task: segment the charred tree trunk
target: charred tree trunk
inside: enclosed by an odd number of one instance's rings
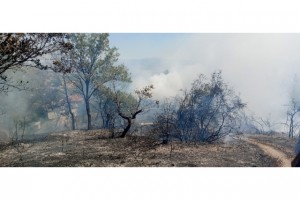
[[[125,129],[123,131],[120,137],[123,138],[124,138],[130,129],[132,124],[132,119],[128,117],[126,120],[127,120],[127,125]]]
[[[105,123],[105,127],[108,128],[110,127],[110,123],[112,118],[110,114],[107,114],[106,117]]]
[[[120,111],[118,112],[119,116],[120,116],[127,121],[127,125],[123,131],[120,137],[123,138],[124,138],[130,129],[132,124],[132,119],[135,119],[137,114],[141,113],[144,110],[138,110],[138,111],[131,115],[132,116],[127,116],[125,115],[121,112]]]
[[[297,111],[290,114],[290,120],[289,124],[290,122],[289,127],[289,138],[293,138],[294,132],[294,127],[295,127],[294,123],[294,119],[295,115],[299,112]]]
[[[84,98],[85,100],[86,107],[87,119],[88,125],[87,129],[90,130],[92,129],[91,120],[90,101],[89,90],[90,84],[89,80],[86,80],[85,83],[86,88],[84,89],[86,90]]]
[[[73,112],[72,111],[71,107],[71,103],[69,99],[67,88],[66,81],[65,82],[65,78],[63,75],[64,88],[66,99],[67,104],[69,112],[71,116],[72,130],[75,130],[75,117]]]
[[[72,129],[73,130],[75,130],[76,129],[75,124],[75,117],[73,113],[73,112],[70,113],[71,115]]]
[[[292,135],[293,131],[293,118],[291,118],[291,120],[289,130],[289,139]]]
[[[92,126],[91,124],[91,120],[90,107],[89,101],[87,98],[86,103],[86,108],[87,116],[88,126],[88,130],[91,130]]]

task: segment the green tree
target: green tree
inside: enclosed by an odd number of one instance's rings
[[[70,54],[64,59],[68,60],[67,64],[73,68],[72,74],[69,76],[69,80],[74,84],[78,92],[80,93],[84,100],[87,117],[88,124],[87,128],[89,131],[92,127],[91,105],[90,107],[91,100],[97,91],[99,91],[103,85],[107,84],[111,81],[129,82],[131,81],[129,73],[124,65],[117,65],[119,54],[116,47],[110,47],[109,42],[109,34],[103,33],[97,34],[70,34],[69,38],[74,47],[70,52]],[[57,62],[56,65],[59,66],[65,66],[62,61],[61,63]]]

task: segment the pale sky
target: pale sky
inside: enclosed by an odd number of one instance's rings
[[[154,98],[161,99],[178,94],[180,89],[188,88],[193,80],[201,73],[209,77],[211,73],[217,70],[222,70],[224,79],[241,96],[242,100],[248,104],[248,110],[254,113],[258,116],[271,118],[275,122],[279,122],[285,119],[285,112],[288,101],[293,85],[293,81],[300,72],[300,34],[220,34],[216,33],[212,34],[207,33],[191,34],[156,34],[146,33],[134,34],[130,33],[124,34],[120,33],[110,34],[110,41],[112,45],[119,48],[120,58],[120,62],[125,64],[129,69],[133,78],[133,87],[143,86],[151,83],[155,85]],[[294,87],[297,91],[298,86]]]

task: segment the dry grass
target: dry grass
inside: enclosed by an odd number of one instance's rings
[[[130,136],[125,138],[120,138],[110,139],[110,134],[104,131],[70,131],[72,132],[53,133],[45,140],[33,143],[29,143],[19,144],[24,147],[21,152],[9,145],[0,151],[0,166],[7,166],[49,167],[268,167],[279,166],[278,161],[274,158],[267,156],[256,146],[235,138],[230,143],[206,144],[185,144],[176,142],[166,145],[162,145],[155,141],[145,137]]]

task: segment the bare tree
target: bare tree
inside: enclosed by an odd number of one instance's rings
[[[127,123],[127,124],[120,136],[122,138],[124,138],[130,129],[132,124],[132,121],[137,118],[135,117],[139,114],[143,112],[148,108],[151,103],[147,100],[151,98],[152,96],[152,91],[154,88],[153,84],[148,86],[143,87],[145,88],[135,90],[135,96],[126,93],[115,89],[117,88],[113,87],[113,98],[117,108],[118,115],[124,119]]]
[[[239,122],[240,126],[240,132],[243,133],[257,134],[274,133],[273,130],[274,130],[274,126],[278,125],[270,120],[270,117],[265,117],[265,118],[257,116],[253,114],[244,112],[241,112],[240,114],[240,118]]]
[[[183,141],[183,139],[179,133],[177,125],[177,111],[173,101],[169,99],[166,99],[162,104],[160,110],[160,111],[155,117],[154,126],[153,124],[154,129],[153,131],[157,134],[160,139],[161,136],[163,140],[163,144],[168,144],[171,139],[171,137],[179,137],[180,140]]]
[[[289,106],[287,113],[287,118],[286,125],[288,125],[288,133],[289,137],[293,138],[296,130],[299,126],[300,125],[299,122],[297,122],[296,118],[298,114],[300,111],[300,105],[293,97],[292,99]]]
[[[28,126],[28,122],[25,117],[21,118],[18,117],[13,120],[14,122],[13,132],[10,135],[10,141],[9,146],[10,144],[11,148],[15,149],[19,158],[20,163],[21,161],[21,166],[24,166],[24,153],[34,144],[27,145],[25,144],[25,140],[24,135],[25,137],[25,132]]]
[[[14,130],[12,134],[11,135],[11,143],[15,145],[17,144],[18,145],[24,141],[24,137],[26,128],[27,128],[28,122],[24,116],[23,119],[19,119],[19,118],[13,120],[14,124]]]

